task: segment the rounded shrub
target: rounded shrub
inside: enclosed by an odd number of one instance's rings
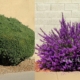
[[[24,25],[16,19],[14,18],[8,18],[2,15],[0,15],[0,64],[5,65],[16,65],[20,63],[22,61],[32,56],[34,52],[34,31],[29,28],[28,27]]]
[[[75,21],[75,23],[67,22],[65,21],[63,15],[62,16],[62,20],[60,21],[61,27],[58,31],[55,27],[54,30],[57,32],[55,33],[52,29],[49,35],[45,33],[42,29],[40,30],[44,33],[43,35],[39,34],[43,39],[40,41],[42,41],[42,45],[38,45],[37,43],[36,49],[38,50],[38,53],[37,53],[40,58],[41,59],[37,61],[40,63],[39,65],[41,69],[48,69],[54,71],[80,71],[80,23],[76,23]]]

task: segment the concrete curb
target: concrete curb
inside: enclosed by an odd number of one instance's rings
[[[33,71],[30,71],[26,72],[21,72],[15,73],[11,73],[0,75],[0,80],[34,80],[35,78],[35,72]]]

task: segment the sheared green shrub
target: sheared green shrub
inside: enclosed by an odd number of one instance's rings
[[[22,61],[32,56],[34,52],[34,31],[29,28],[27,28],[29,27],[24,25],[16,19],[14,18],[8,18],[2,15],[0,15],[0,64],[5,65],[16,65],[20,63]]]

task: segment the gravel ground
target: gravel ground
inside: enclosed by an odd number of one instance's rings
[[[16,73],[17,72],[30,71],[34,71],[34,67],[35,61],[34,59],[26,59],[26,60],[21,62],[19,65],[15,66],[4,66],[0,65],[0,74],[10,73],[14,73],[15,72]]]

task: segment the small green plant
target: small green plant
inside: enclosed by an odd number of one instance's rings
[[[0,64],[5,65],[15,65],[19,64],[19,63],[27,58],[31,57],[33,55],[34,51],[34,37],[35,39],[34,35],[34,31],[29,28],[28,27],[24,25],[16,19],[14,18],[8,18],[2,15],[0,15]]]

